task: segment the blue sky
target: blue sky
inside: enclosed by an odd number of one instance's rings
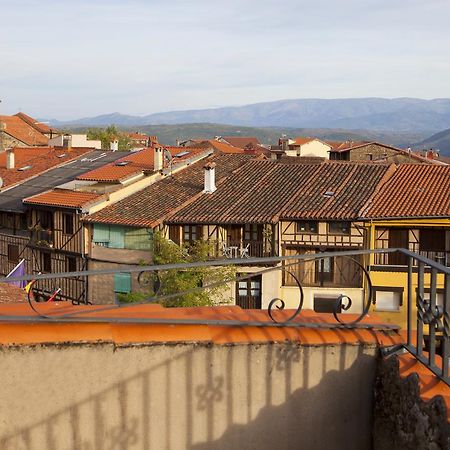
[[[38,117],[67,119],[113,112],[140,115],[163,111],[237,105],[290,98],[409,97],[431,98],[450,97],[450,1],[446,0],[277,0],[120,0],[0,0],[0,114],[10,114],[21,110]]]

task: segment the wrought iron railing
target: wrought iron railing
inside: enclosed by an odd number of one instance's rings
[[[444,265],[404,249],[381,249],[379,250],[358,250],[262,258],[238,258],[175,264],[168,264],[161,266],[124,266],[119,268],[17,277],[14,281],[35,279],[37,284],[64,278],[80,279],[84,278],[92,280],[127,273],[135,280],[139,288],[151,287],[149,295],[120,307],[129,308],[144,303],[174,301],[178,298],[203,290],[212,289],[220,284],[239,282],[262,276],[268,272],[279,270],[292,279],[298,289],[298,304],[294,310],[281,312],[286,309],[286,302],[281,298],[275,298],[268,302],[267,312],[272,321],[225,321],[129,318],[119,318],[118,321],[152,323],[212,323],[227,326],[256,326],[338,328],[364,328],[399,329],[398,325],[372,324],[363,320],[375,301],[371,279],[369,257],[371,253],[401,254],[407,261],[407,268],[404,310],[407,319],[406,342],[401,346],[392,350],[404,349],[412,354],[442,380],[450,385],[449,370],[450,344],[450,269]],[[339,258],[357,266],[362,278],[361,282],[362,302],[357,302],[351,299],[345,289],[332,301],[332,313],[336,321],[332,324],[328,320],[321,322],[301,321],[301,315],[305,298],[304,291],[306,287],[297,269],[299,262],[315,262],[316,267],[325,267],[319,262],[330,258]],[[225,265],[242,266],[268,266],[253,273],[241,274],[228,279],[205,283],[180,292],[165,293],[161,274],[174,271],[182,277],[184,272],[189,269],[212,268]],[[20,317],[20,320],[105,321],[110,321],[110,318],[97,316],[100,310],[96,310],[96,317],[89,317],[90,309],[50,317],[40,313],[39,305],[30,299],[30,305],[39,316]],[[0,321],[17,320],[8,316],[0,316]],[[104,310],[118,307],[116,305],[105,305]],[[0,282],[8,282],[14,279],[1,278]],[[96,300],[88,297],[84,302]],[[95,285],[95,281],[90,281],[90,285]],[[349,312],[357,314],[348,316]]]

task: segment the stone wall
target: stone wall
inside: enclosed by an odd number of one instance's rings
[[[350,151],[350,161],[367,161],[370,159],[368,155],[371,154],[373,160],[378,160],[382,159],[386,154],[389,162],[389,157],[396,157],[397,160],[402,163],[422,163],[415,158],[409,158],[409,156],[403,154],[398,151],[391,149],[387,147],[376,144],[370,144],[355,148]]]
[[[418,375],[414,373],[406,378],[399,377],[399,362],[396,356],[388,358],[380,358],[375,385],[374,420],[374,429],[373,433],[374,445],[374,450],[398,449],[403,450],[448,450],[450,446],[450,426],[447,420],[446,405],[441,397],[436,397],[426,402],[419,397]]]

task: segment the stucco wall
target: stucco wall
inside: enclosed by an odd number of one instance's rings
[[[371,448],[371,414],[372,390],[375,368],[375,348],[349,345],[307,346],[285,343],[281,344],[240,345],[162,344],[118,347],[108,344],[3,347],[0,352],[3,377],[0,390],[3,405],[0,423],[0,448],[7,450],[34,449],[58,450],[71,449],[145,449],[152,450],[170,449],[213,450],[238,449],[279,450],[305,449],[362,450]]]

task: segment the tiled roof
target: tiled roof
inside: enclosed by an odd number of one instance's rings
[[[19,117],[17,116],[0,116],[0,122],[3,122],[6,126],[5,133],[11,136],[19,141],[24,143],[27,145],[36,145],[40,146],[48,144],[48,138],[39,132]]]
[[[127,133],[127,135],[130,139],[135,140],[148,140],[149,138],[150,137],[145,134],[144,134],[136,132],[135,133],[131,132],[133,133]]]
[[[46,123],[40,122],[33,118],[21,112],[18,113],[14,115],[20,118],[39,132],[43,134],[47,134],[51,133],[52,130]]]
[[[442,165],[429,165],[406,164],[398,166],[393,175],[380,190],[364,215],[368,218],[424,217],[450,217],[450,166]]]
[[[281,218],[289,219],[298,218],[344,219],[357,218],[362,207],[368,200],[390,167],[386,165],[338,164],[283,164],[276,161],[251,160],[228,179],[212,194],[204,194],[195,201],[182,209],[171,217],[169,222],[180,223],[275,223]]]
[[[368,141],[350,141],[346,140],[348,141],[326,141],[332,148],[333,153],[334,152],[339,151],[347,151],[355,147],[363,146],[364,145],[370,144],[370,142]]]
[[[241,148],[237,147],[215,140],[206,140],[199,143],[196,143],[193,147],[213,148],[215,150],[226,154],[233,153],[241,154],[245,151]],[[191,146],[187,147],[185,148],[191,148],[189,147]]]
[[[92,149],[82,148],[78,148],[70,150],[56,149],[52,147],[14,147],[15,163],[15,169],[6,169],[6,152],[0,153],[0,176],[3,180],[3,187],[7,187],[37,175],[57,166],[61,165],[75,159],[81,155],[92,151]],[[31,166],[25,170],[17,170],[27,166]]]
[[[20,345],[44,343],[92,342],[90,343],[112,342],[119,344],[129,343],[174,342],[194,342],[220,345],[225,344],[279,342],[301,342],[309,345],[350,344],[366,343],[375,345],[392,346],[402,342],[401,336],[395,331],[384,329],[377,315],[368,314],[361,323],[378,325],[380,329],[326,329],[303,327],[273,327],[266,310],[244,310],[237,306],[167,308],[154,304],[112,306],[106,311],[104,305],[74,306],[65,302],[45,302],[35,306],[38,311],[55,319],[55,323],[46,323],[42,321],[30,322],[25,320],[21,321],[20,316],[40,317],[26,304],[1,305],[0,312],[2,316],[12,315],[17,318],[14,323],[3,323],[0,338],[0,345]],[[332,314],[317,313],[309,310],[302,310],[301,314],[292,322],[335,324],[335,320]],[[268,326],[261,325],[257,326],[246,325],[233,327],[225,326],[226,321],[266,322]],[[111,320],[104,323],[93,322],[75,323],[77,317],[100,317]],[[133,319],[144,319],[163,319],[169,323],[150,324],[133,323]],[[191,320],[210,321],[213,323],[202,325],[178,323],[175,327],[171,321]],[[293,310],[278,311],[277,317],[281,320],[292,315]],[[70,315],[72,323],[57,321],[57,317],[64,314]],[[128,318],[128,323],[116,323],[119,318]],[[357,317],[349,313],[346,318],[349,322]]]
[[[73,208],[80,208],[100,198],[102,195],[91,192],[82,192],[56,188],[50,191],[46,192],[27,198],[23,200],[25,204],[43,205],[52,206],[57,206]]]
[[[0,304],[9,303],[27,302],[27,296],[24,290],[17,286],[6,283],[0,283]]]
[[[235,147],[244,148],[250,143],[254,145],[254,146],[258,146],[261,144],[259,140],[255,137],[230,136],[222,136],[223,141],[224,140],[231,145]]]
[[[215,154],[206,159],[193,164],[169,177],[159,181],[136,193],[83,219],[88,222],[116,224],[145,227],[153,227],[187,203],[193,200],[202,193],[204,186],[204,166],[206,162],[216,162],[216,185],[220,185],[221,180],[228,176],[252,157],[245,155],[237,155]]]
[[[126,179],[142,173],[145,171],[153,171],[154,167],[154,147],[149,147],[136,152],[128,152],[121,158],[112,163],[106,165],[94,170],[79,176],[78,180],[103,182],[118,183]],[[200,153],[205,152],[205,148],[164,147],[169,150],[173,157],[173,164],[198,156]],[[176,156],[178,154],[182,155]]]

